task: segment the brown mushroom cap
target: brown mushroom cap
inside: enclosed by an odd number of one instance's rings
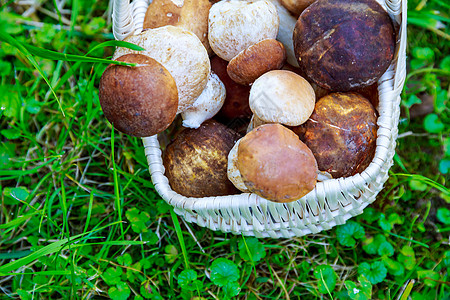
[[[377,1],[369,0],[318,0],[303,11],[297,22],[293,33],[294,49],[300,66],[304,70],[308,77],[324,88],[334,91],[348,91],[370,85],[377,81],[388,68],[393,58],[395,47],[395,35],[392,22],[388,14]]]
[[[183,0],[179,1],[173,0],[153,0],[148,7],[144,20],[143,27],[144,29],[161,27],[167,25],[179,26],[194,33],[200,40],[206,49],[210,48],[207,36],[209,10],[211,7],[211,3],[207,0]]]
[[[99,93],[100,103],[105,117],[113,124],[116,129],[129,135],[140,137],[152,136],[168,128],[175,118],[178,106],[178,94],[175,81],[167,69],[155,60],[147,56],[139,54],[127,54],[116,59],[120,61],[139,64],[136,66],[131,66],[111,65],[107,67],[100,80]]]
[[[248,85],[252,83],[263,74],[271,70],[281,69],[286,59],[286,51],[282,43],[274,39],[266,39],[257,43],[242,51],[230,61],[227,67],[228,76],[236,82],[243,85]]]
[[[354,93],[332,93],[320,99],[316,104],[315,109],[309,120],[301,126],[299,126],[300,130],[294,129],[305,143],[312,151],[318,163],[319,170],[329,172],[334,178],[343,177],[347,177],[361,172],[369,165],[372,160],[376,147],[377,125],[376,126],[377,116],[376,111],[369,100],[358,94]]]
[[[238,148],[238,160],[237,165],[245,185],[250,191],[257,194],[262,197],[275,202],[290,202],[299,199],[314,189],[316,183],[318,170],[316,161],[312,153],[304,143],[300,141],[297,135],[290,130],[283,126],[278,124],[267,124],[258,127],[246,135],[241,141]]]
[[[146,50],[141,51],[137,51],[122,47],[118,47],[114,53],[113,57],[114,59],[125,54],[133,53],[146,55],[153,58],[164,66],[170,73],[175,80],[178,89],[179,101],[178,113],[180,113],[192,106],[192,105],[202,92],[206,86],[209,76],[211,68],[208,53],[196,35],[191,32],[180,27],[176,27],[169,25],[157,28],[145,30],[138,34],[128,36],[124,41],[141,46]]]
[[[281,4],[287,9],[294,15],[297,17],[310,5],[317,0],[280,0]]]
[[[239,135],[222,124],[212,120],[208,120],[201,125],[198,129],[184,129],[167,147],[163,156],[163,162],[165,169],[165,173],[173,190],[182,195],[189,197],[204,197],[236,194],[240,193],[228,179],[227,174],[227,161],[228,155],[234,144],[239,139]]]

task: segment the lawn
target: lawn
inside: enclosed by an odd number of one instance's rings
[[[109,1],[70,0],[40,1],[15,1],[1,1],[0,16],[0,200],[0,299],[102,299],[264,299],[450,299],[450,193],[448,188],[450,164],[450,4],[444,0],[410,0],[408,10],[408,74],[402,98],[397,149],[389,179],[373,204],[345,224],[321,233],[292,239],[259,239],[212,231],[184,221],[156,193],[151,181],[141,139],[128,136],[114,130],[104,117],[98,99],[99,80],[114,50]]]

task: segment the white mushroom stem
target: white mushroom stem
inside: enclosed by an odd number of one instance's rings
[[[268,0],[276,7],[279,18],[279,27],[278,34],[276,38],[279,41],[283,44],[286,50],[287,62],[291,65],[295,67],[300,67],[297,61],[294,53],[293,40],[293,32],[297,19],[277,0]]]
[[[237,166],[237,161],[238,157],[237,156],[238,148],[239,144],[242,139],[241,139],[236,142],[234,146],[230,151],[228,157],[228,164],[227,175],[229,180],[233,183],[236,188],[243,192],[249,192],[248,188],[245,185],[242,179],[241,174]]]
[[[224,85],[217,75],[213,73],[211,73],[208,79],[206,87],[200,95],[194,102],[193,106],[182,112],[183,123],[181,124],[185,127],[192,128],[196,129],[205,121],[213,117],[221,108],[225,100],[226,94],[226,90]]]

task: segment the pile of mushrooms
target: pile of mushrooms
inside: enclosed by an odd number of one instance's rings
[[[163,158],[166,174],[173,190],[187,197],[203,197],[252,192],[274,202],[288,202],[298,200],[313,190],[318,180],[351,176],[364,170],[370,162],[375,150],[377,112],[373,105],[377,97],[375,83],[386,70],[393,57],[395,36],[392,22],[384,9],[374,0],[227,0],[219,1],[199,0],[154,0],[148,7],[142,32],[131,35],[124,41],[143,47],[143,52],[120,47],[116,49],[112,59],[131,65],[109,65],[100,80],[99,96],[104,115],[116,129],[132,136],[145,137],[163,133],[180,115],[182,127],[164,152]]]

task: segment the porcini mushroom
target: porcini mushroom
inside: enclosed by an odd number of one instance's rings
[[[237,152],[237,166],[244,184],[250,191],[266,199],[277,202],[290,202],[301,198],[314,189],[317,179],[317,164],[313,155],[306,145],[300,141],[297,135],[285,127],[279,124],[266,124],[256,128],[241,139]]]
[[[217,2],[212,6],[209,13],[208,34],[209,43],[214,52],[223,59],[229,61],[240,52],[246,49],[250,46],[264,39],[275,39],[278,31],[279,20],[275,6],[267,0],[230,0]]]
[[[274,39],[266,39],[257,43],[242,51],[230,61],[227,67],[228,76],[236,82],[243,85],[248,85],[252,83],[263,74],[269,71],[280,69],[283,65],[286,59],[286,52],[282,43]]]
[[[140,137],[152,136],[168,128],[175,118],[178,106],[178,94],[175,81],[167,69],[155,60],[147,56],[139,54],[128,54],[117,58],[117,61],[121,61],[129,63],[136,63],[138,66],[133,66],[111,65],[107,67],[100,80],[99,93],[99,99],[105,117],[113,124],[116,129],[129,135]]]
[[[291,126],[297,126],[305,122],[314,110],[315,100],[315,96],[314,91],[310,84],[302,77],[292,72],[283,70],[274,70],[264,74],[255,81],[251,87],[249,101],[252,112],[261,120],[268,123],[279,123]]]
[[[163,157],[163,162],[166,175],[173,190],[182,195],[189,197],[204,197],[236,194],[238,191],[231,182],[227,179],[227,159],[229,152],[238,138],[240,136],[225,126],[213,120],[208,120],[201,125],[198,129],[185,129],[166,147]]]
[[[334,91],[344,92],[368,86],[376,82],[388,68],[393,58],[395,47],[395,34],[392,22],[388,14],[377,1],[369,0],[318,0],[303,11],[296,24],[293,35],[295,54],[301,67],[310,79],[325,88]]]
[[[358,94],[354,93],[332,93],[320,99],[316,104],[315,109],[309,120],[299,127],[301,130],[294,129],[305,143],[312,151],[318,163],[319,170],[327,172],[334,178],[351,176],[361,172],[369,165],[372,160],[376,147],[377,125],[377,115],[376,111],[369,100]]]
[[[209,57],[206,50],[196,35],[191,32],[181,28],[168,25],[154,29],[148,29],[136,35],[132,35],[126,38],[125,41],[138,45],[146,49],[143,51],[136,51],[126,48],[120,47],[116,49],[113,58],[114,59],[125,54],[134,53],[138,53],[146,55],[153,58],[165,67],[170,73],[175,80],[177,86],[179,98],[179,105],[177,113],[180,113],[193,105],[194,101],[200,96],[206,85],[211,70],[210,65]]]

